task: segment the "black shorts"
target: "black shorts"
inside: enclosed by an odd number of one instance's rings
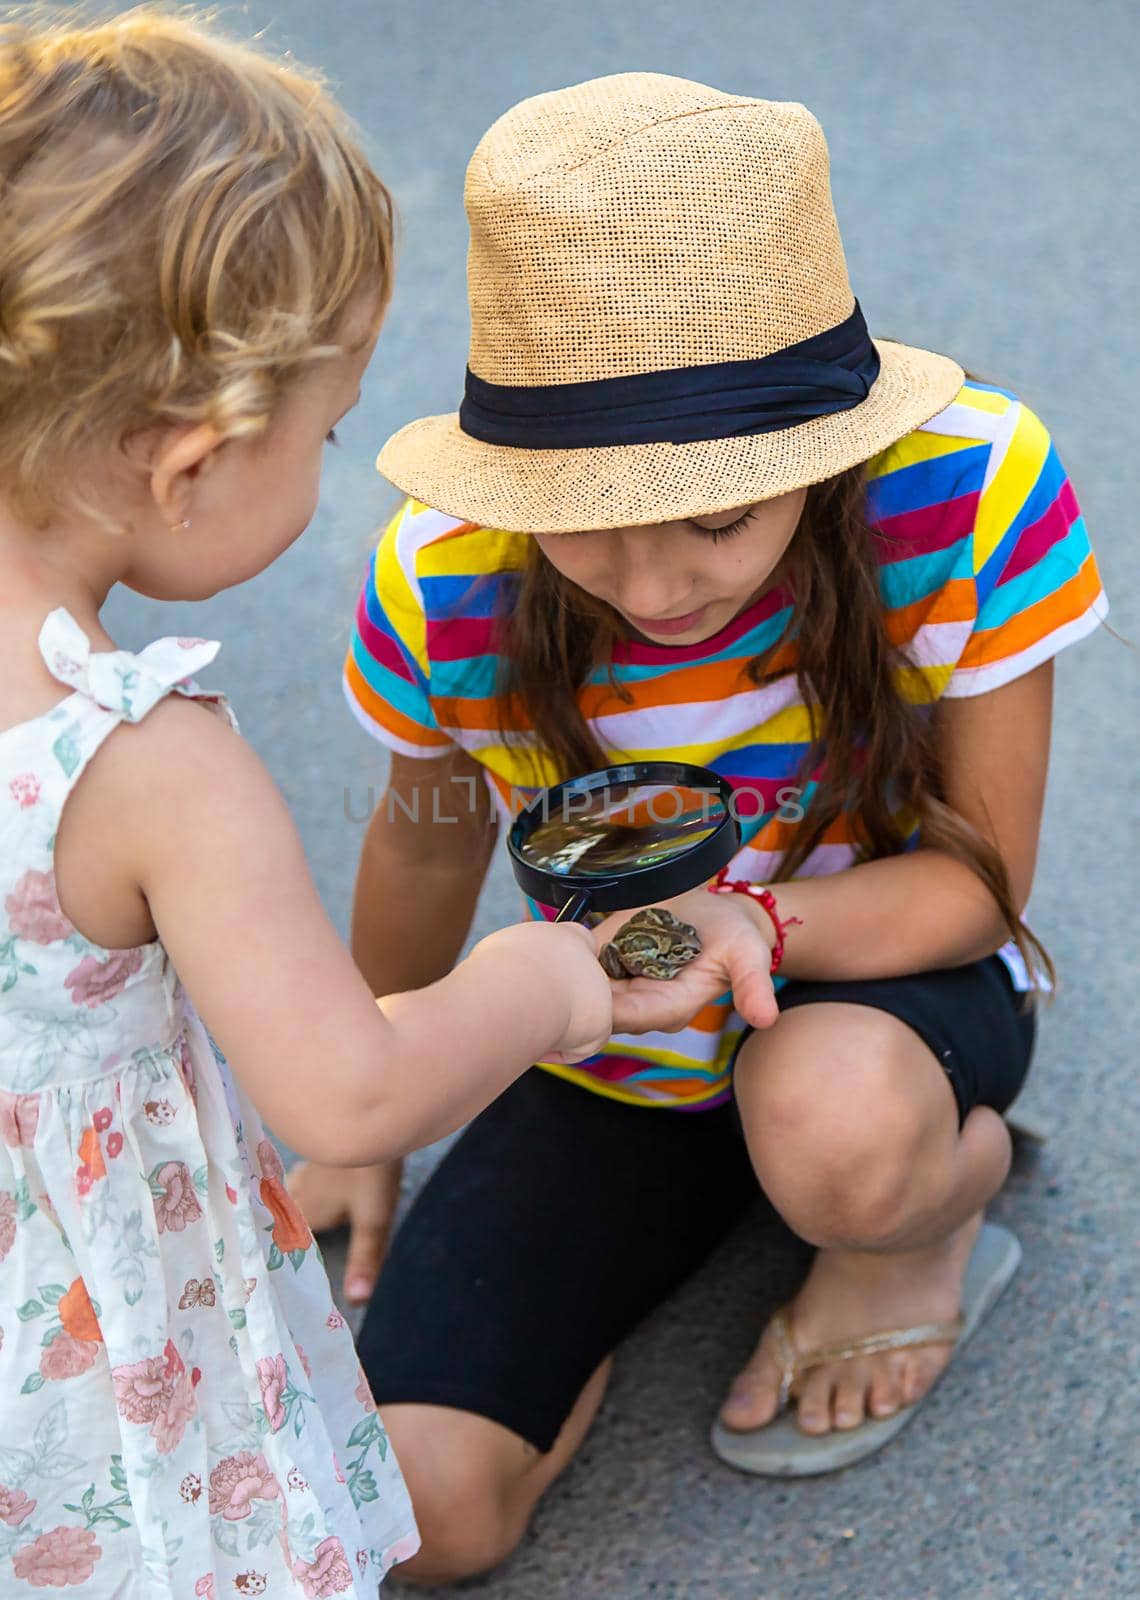
[[[705,1261],[759,1191],[732,1103],[693,1113],[621,1104],[536,1069],[526,1074],[470,1125],[429,1179],[397,1234],[360,1333],[359,1352],[378,1404],[431,1404],[469,1411],[502,1423],[545,1453],[550,1449],[583,1387],[602,1360]],[[979,1103],[1003,1111],[1015,1099],[1028,1069],[1035,1028],[998,957],[971,966],[888,980],[816,983],[791,981],[780,990],[780,1009],[822,1000],[868,1004],[901,1018],[923,1038],[940,1062],[957,1099],[960,1121]]]

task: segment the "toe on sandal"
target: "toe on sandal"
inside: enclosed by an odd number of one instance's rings
[[[737,1432],[718,1420],[712,1429],[712,1448],[724,1462],[743,1471],[762,1476],[793,1477],[817,1475],[839,1470],[875,1453],[902,1429],[922,1404],[922,1400],[885,1418],[869,1419],[852,1429],[811,1436],[802,1430],[788,1406],[789,1392],[796,1378],[819,1365],[887,1351],[951,1342],[956,1352],[968,1340],[1016,1274],[1022,1249],[1012,1232],[988,1222],[981,1229],[970,1258],[963,1283],[961,1315],[952,1321],[878,1333],[844,1343],[802,1352],[795,1349],[787,1307],[776,1313],[773,1324],[777,1353],[782,1369],[780,1415],[761,1428]]]

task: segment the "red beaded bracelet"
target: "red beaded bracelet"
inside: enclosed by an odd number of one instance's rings
[[[786,930],[793,925],[803,925],[801,918],[793,917],[783,920],[779,917],[775,898],[768,889],[744,880],[728,880],[728,869],[726,865],[707,888],[712,893],[740,893],[748,895],[765,909],[775,929],[776,940],[772,950],[770,968],[772,975],[777,972],[783,960]]]

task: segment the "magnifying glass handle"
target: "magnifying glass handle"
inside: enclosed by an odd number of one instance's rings
[[[589,911],[592,901],[592,895],[587,891],[581,891],[576,894],[562,906],[554,920],[558,922],[581,922]]]

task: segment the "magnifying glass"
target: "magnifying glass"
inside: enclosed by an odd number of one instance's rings
[[[709,768],[674,762],[638,762],[609,767],[566,781],[541,792],[515,819],[508,836],[508,850],[516,880],[528,896],[544,905],[560,907],[556,921],[580,921],[591,911],[606,913],[649,906],[696,887],[716,874],[739,850],[742,836],[732,809],[732,785]]]

